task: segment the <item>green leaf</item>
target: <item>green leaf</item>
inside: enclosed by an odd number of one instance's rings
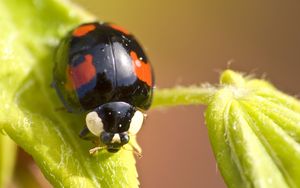
[[[42,170],[47,179],[56,187],[132,187],[138,187],[137,173],[133,153],[125,150],[112,154],[101,150],[97,156],[91,156],[87,150],[95,146],[91,143],[82,140],[77,136],[84,124],[84,118],[61,111],[54,110],[62,106],[55,92],[50,86],[52,78],[53,56],[54,51],[60,39],[72,28],[83,22],[95,20],[94,18],[74,5],[61,0],[1,0],[0,5],[0,18],[1,22],[0,43],[0,125],[11,138],[31,155]],[[131,140],[135,145],[135,139]]]
[[[13,171],[15,163],[16,154],[17,148],[15,144],[8,136],[0,134],[0,187],[7,187],[8,184],[11,180],[11,178]]]
[[[227,69],[221,76],[221,88],[217,92],[211,101],[206,112],[206,121],[210,139],[218,165],[228,187],[234,187],[281,188],[288,187],[293,188],[300,187],[300,147],[299,143],[300,137],[300,102],[294,98],[287,95],[277,90],[265,80],[250,79]]]

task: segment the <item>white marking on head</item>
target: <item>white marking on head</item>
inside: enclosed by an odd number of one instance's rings
[[[114,135],[112,139],[111,143],[115,143],[116,142],[121,143],[120,135],[118,133],[114,134]]]
[[[144,114],[141,112],[137,110],[131,120],[130,126],[128,132],[130,133],[128,134],[134,135],[138,133],[142,126],[144,118]]]
[[[86,117],[86,123],[87,127],[91,133],[95,135],[96,136],[100,136],[100,134],[104,131],[103,126],[102,120],[101,119],[95,111],[91,111],[93,112],[88,113]]]

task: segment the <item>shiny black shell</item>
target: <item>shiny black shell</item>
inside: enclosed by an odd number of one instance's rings
[[[126,102],[142,110],[147,110],[151,105],[153,93],[154,81],[153,69],[140,45],[132,35],[118,26],[106,23],[102,24],[97,22],[80,25],[69,33],[61,42],[55,54],[55,64],[53,72],[53,85],[62,101],[69,112],[83,112],[91,110],[101,105],[109,102],[120,101]]]

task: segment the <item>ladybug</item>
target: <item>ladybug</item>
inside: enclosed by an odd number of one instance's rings
[[[70,31],[66,37],[60,43],[54,56],[55,64],[53,71],[53,85],[58,95],[68,112],[75,113],[86,113],[86,125],[80,135],[83,137],[91,133],[104,145],[108,152],[116,152],[120,150],[122,146],[128,143],[131,135],[136,135],[142,126],[144,119],[146,110],[150,107],[152,100],[154,84],[154,77],[152,67],[142,48],[133,35],[124,29],[114,24],[93,22],[83,24]],[[99,149],[104,147],[96,147]]]

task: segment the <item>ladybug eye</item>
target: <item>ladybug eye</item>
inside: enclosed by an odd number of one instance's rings
[[[91,133],[97,136],[101,136],[100,135],[103,131],[103,124],[101,119],[96,112],[93,111],[93,112],[88,113],[86,117],[86,123],[87,127]]]
[[[142,126],[144,118],[144,114],[142,112],[138,111],[137,110],[131,120],[130,126],[128,131],[130,135],[131,134],[134,135],[138,133]]]

